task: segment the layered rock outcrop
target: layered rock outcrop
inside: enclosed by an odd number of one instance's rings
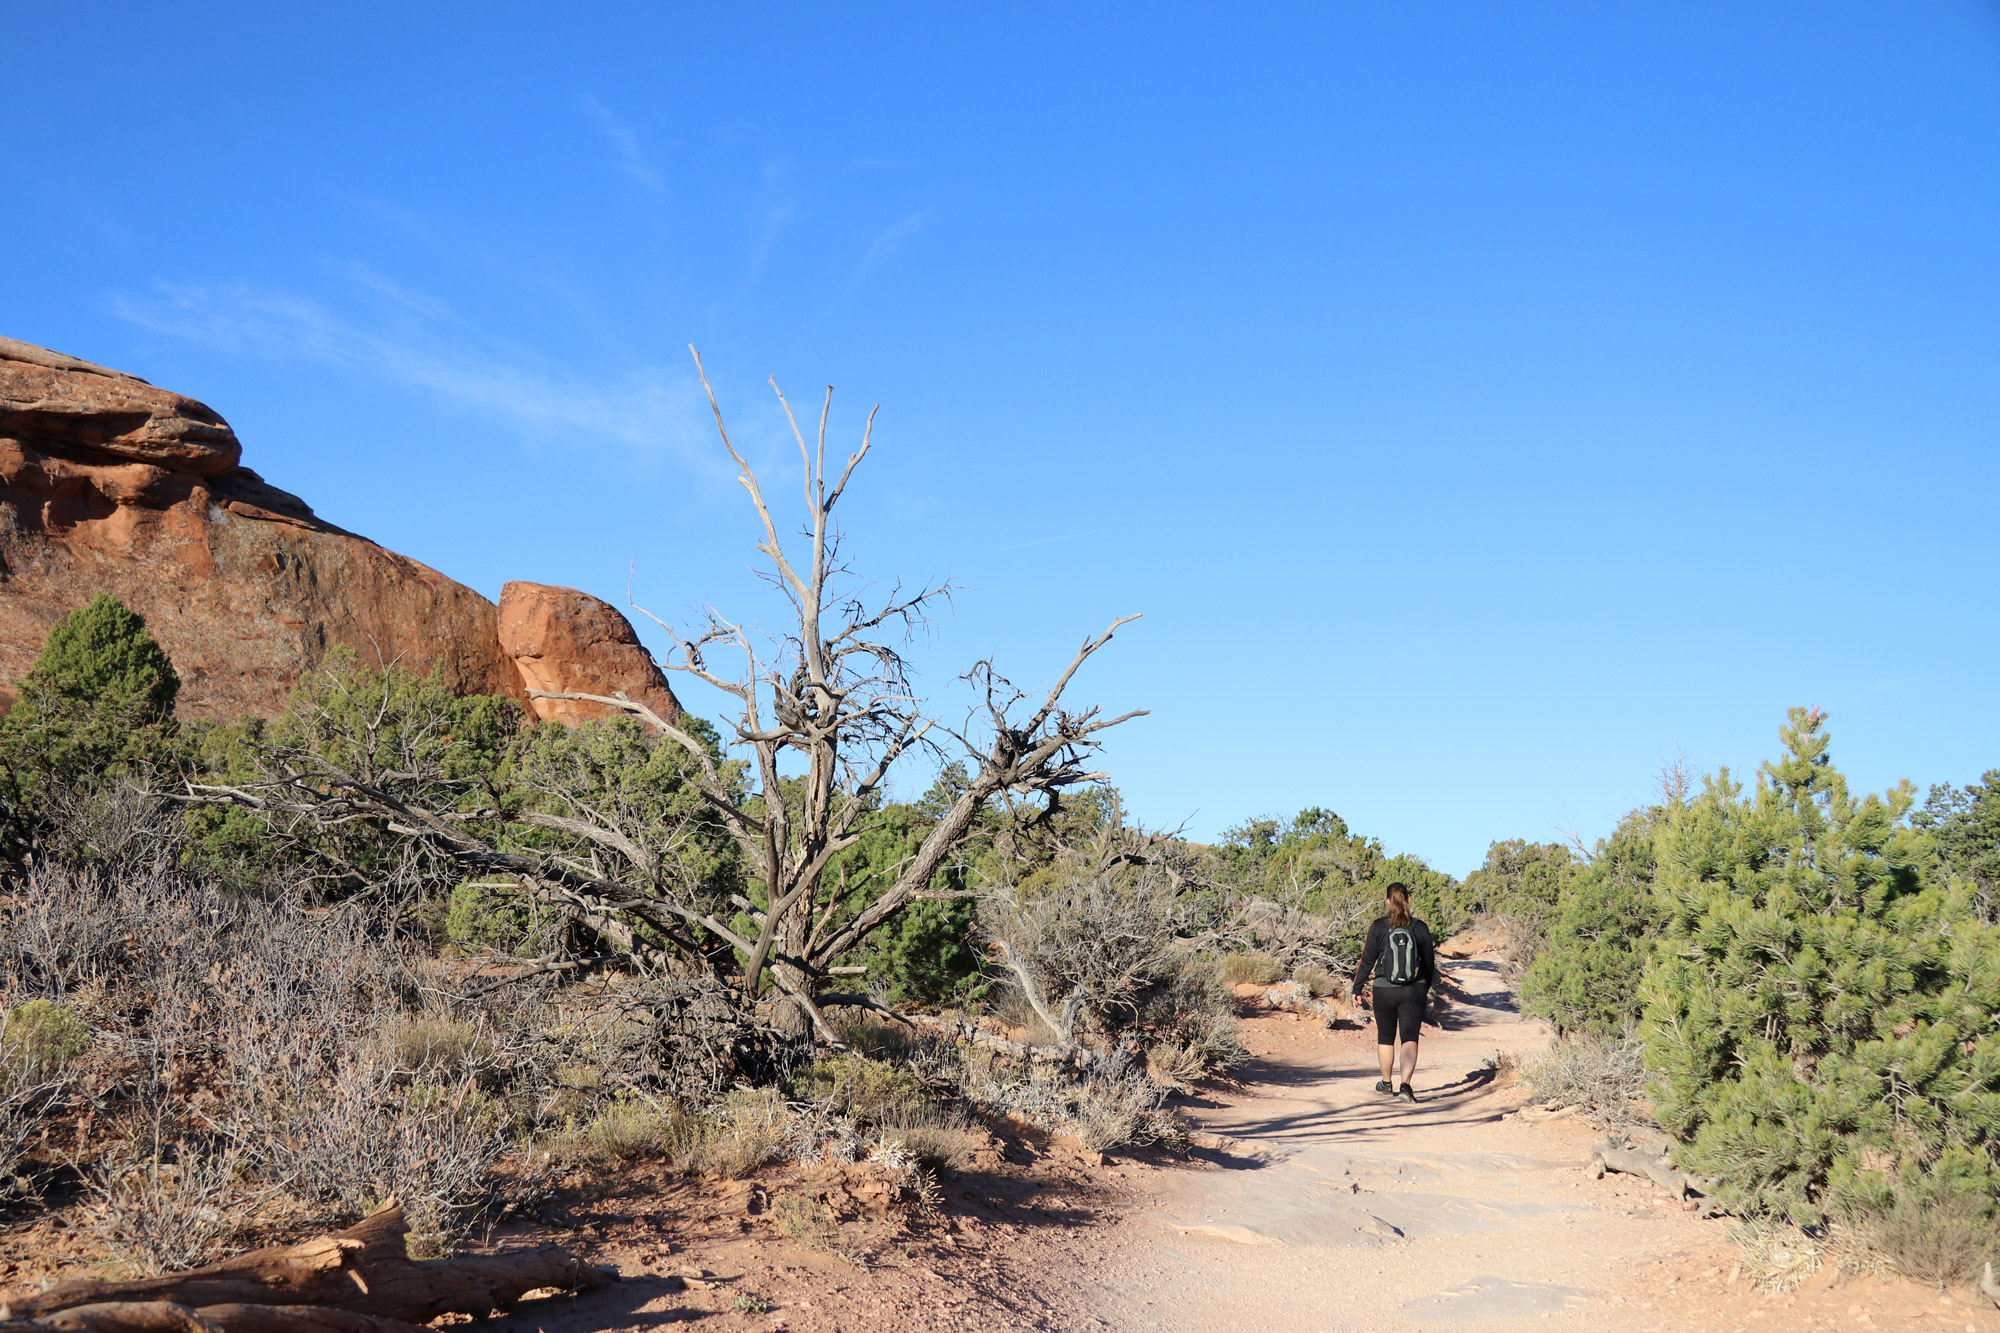
[[[683,711],[659,667],[641,645],[628,620],[612,605],[575,589],[518,581],[504,584],[499,605],[498,630],[502,650],[511,658],[526,690],[617,695],[648,706],[665,721],[677,722]],[[539,719],[571,723],[600,717],[615,710],[590,702],[531,698],[528,705]]]
[[[268,484],[241,463],[241,444],[225,420],[207,406],[123,373],[12,340],[0,339],[0,712],[38,655],[53,621],[105,590],[145,618],[183,679],[178,708],[184,717],[228,718],[280,712],[295,682],[335,645],[424,672],[437,667],[453,690],[525,697],[528,686],[556,680],[568,689],[608,694],[618,689],[680,711],[622,616],[606,604],[567,590],[525,585],[517,644],[533,652],[503,652],[496,604],[435,570],[319,519],[305,502]]]

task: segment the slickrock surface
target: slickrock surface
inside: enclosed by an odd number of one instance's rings
[[[504,585],[499,605],[498,632],[502,649],[512,661],[526,689],[554,692],[582,692],[623,696],[649,707],[667,722],[678,721],[683,710],[664,677],[622,613],[604,601],[574,589],[515,580]],[[614,710],[587,702],[530,698],[529,706],[540,720],[570,723],[600,717]]]
[[[434,570],[320,520],[303,501],[269,485],[239,462],[242,448],[227,423],[207,406],[127,375],[16,341],[0,339],[0,706],[38,656],[51,623],[101,591],[110,591],[143,617],[182,675],[182,716],[223,718],[279,712],[296,679],[335,644],[423,671],[437,664],[455,690],[521,695],[519,677],[499,646],[495,604]]]

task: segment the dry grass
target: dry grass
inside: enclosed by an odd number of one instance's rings
[[[799,1136],[799,1121],[776,1089],[736,1089],[700,1119],[679,1165],[687,1173],[743,1178],[791,1154],[789,1150]]]
[[[1783,1291],[1795,1288],[1819,1271],[1828,1256],[1824,1243],[1789,1225],[1766,1222],[1746,1222],[1732,1229],[1729,1236],[1739,1247],[1743,1275],[1760,1288],[1769,1291]]]
[[[1313,998],[1343,997],[1347,990],[1346,980],[1325,966],[1317,964],[1309,964],[1295,969],[1292,980],[1306,988]]]
[[[1224,954],[1221,967],[1223,981],[1231,985],[1247,984],[1269,985],[1279,981],[1285,974],[1284,968],[1273,955],[1261,951]]]
[[[836,1054],[815,1062],[805,1084],[813,1097],[826,1100],[835,1112],[848,1116],[863,1125],[879,1124],[893,1118],[920,1114],[929,1108],[933,1099],[923,1081],[917,1075],[893,1064],[850,1052]]]
[[[2000,1256],[2000,1236],[1989,1200],[1962,1193],[1946,1193],[1930,1198],[1899,1197],[1890,1209],[1864,1218],[1853,1230],[1864,1251],[1876,1255],[1894,1272],[1941,1289],[1975,1280],[1985,1264]]]
[[[468,1078],[480,1079],[492,1073],[498,1061],[492,1035],[481,1020],[443,1012],[399,1013],[388,1022],[383,1038],[384,1052],[392,1068],[401,1073],[453,1082]]]
[[[585,1158],[606,1166],[642,1159],[685,1159],[696,1133],[693,1122],[678,1107],[656,1105],[632,1095],[609,1100],[585,1126],[559,1138],[557,1148],[564,1156]]]
[[[987,1141],[988,1135],[973,1127],[962,1113],[939,1109],[902,1113],[879,1124],[876,1131],[877,1145],[897,1145],[924,1169],[939,1174],[961,1169],[973,1153]]]
[[[1148,1048],[1148,1057],[1154,1069],[1167,1079],[1178,1082],[1193,1082],[1226,1074],[1248,1062],[1250,1055],[1240,1038],[1235,1021],[1223,1014],[1184,1023],[1173,1036]]]
[[[1647,1123],[1648,1118],[1633,1104],[1644,1096],[1645,1076],[1642,1044],[1634,1038],[1605,1038],[1577,1032],[1556,1041],[1542,1057],[1524,1068],[1521,1075],[1532,1091],[1535,1103],[1551,1107],[1578,1106],[1586,1107],[1591,1118],[1609,1129]]]

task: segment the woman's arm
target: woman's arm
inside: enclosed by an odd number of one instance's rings
[[[1382,921],[1379,919],[1372,923],[1367,934],[1363,953],[1359,963],[1351,990],[1358,997],[1360,990],[1375,965],[1381,948]]]

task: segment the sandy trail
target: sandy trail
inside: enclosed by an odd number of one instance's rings
[[[1414,1108],[1377,1095],[1373,1032],[1263,1009],[1244,1018],[1243,1037],[1256,1058],[1237,1087],[1208,1093],[1187,1106],[1211,1144],[1186,1163],[1117,1155],[1111,1162],[1044,1135],[1008,1133],[1001,1157],[951,1178],[945,1211],[903,1233],[881,1216],[815,1245],[788,1238],[773,1219],[782,1195],[807,1185],[783,1173],[727,1184],[682,1181],[662,1165],[632,1171],[578,1211],[570,1237],[596,1235],[592,1259],[617,1266],[626,1280],[578,1298],[526,1304],[495,1333],[603,1333],[694,1322],[709,1330],[869,1333],[1289,1333],[1553,1330],[1944,1330],[2000,1333],[1992,1303],[1897,1282],[1833,1282],[1826,1273],[1798,1293],[1771,1295],[1730,1277],[1739,1257],[1726,1220],[1701,1221],[1648,1182],[1586,1171],[1596,1130],[1572,1120],[1533,1124],[1502,1117],[1525,1101],[1525,1090],[1490,1073],[1497,1053],[1530,1059],[1549,1039],[1541,1025],[1522,1020],[1492,956],[1441,960],[1466,1000],[1444,1011],[1445,1030],[1425,1029]]]
[[[1531,1125],[1501,1117],[1524,1097],[1490,1077],[1495,1054],[1530,1057],[1549,1040],[1542,1025],[1522,1019],[1492,957],[1440,961],[1471,1001],[1453,1007],[1444,1032],[1425,1029],[1414,1108],[1377,1095],[1373,1031],[1328,1031],[1315,1021],[1274,1013],[1246,1021],[1245,1036],[1257,1058],[1239,1093],[1205,1099],[1192,1109],[1205,1131],[1230,1141],[1199,1169],[1148,1173],[1153,1206],[1127,1214],[1114,1261],[1100,1272],[1099,1327],[1181,1333],[1303,1333],[1307,1330],[1528,1329],[1629,1329],[2000,1328],[1990,1308],[1900,1283],[1860,1282],[1774,1297],[1728,1279],[1738,1257],[1723,1221],[1701,1221],[1654,1188],[1621,1176],[1595,1180],[1585,1170],[1596,1131],[1570,1121]]]

